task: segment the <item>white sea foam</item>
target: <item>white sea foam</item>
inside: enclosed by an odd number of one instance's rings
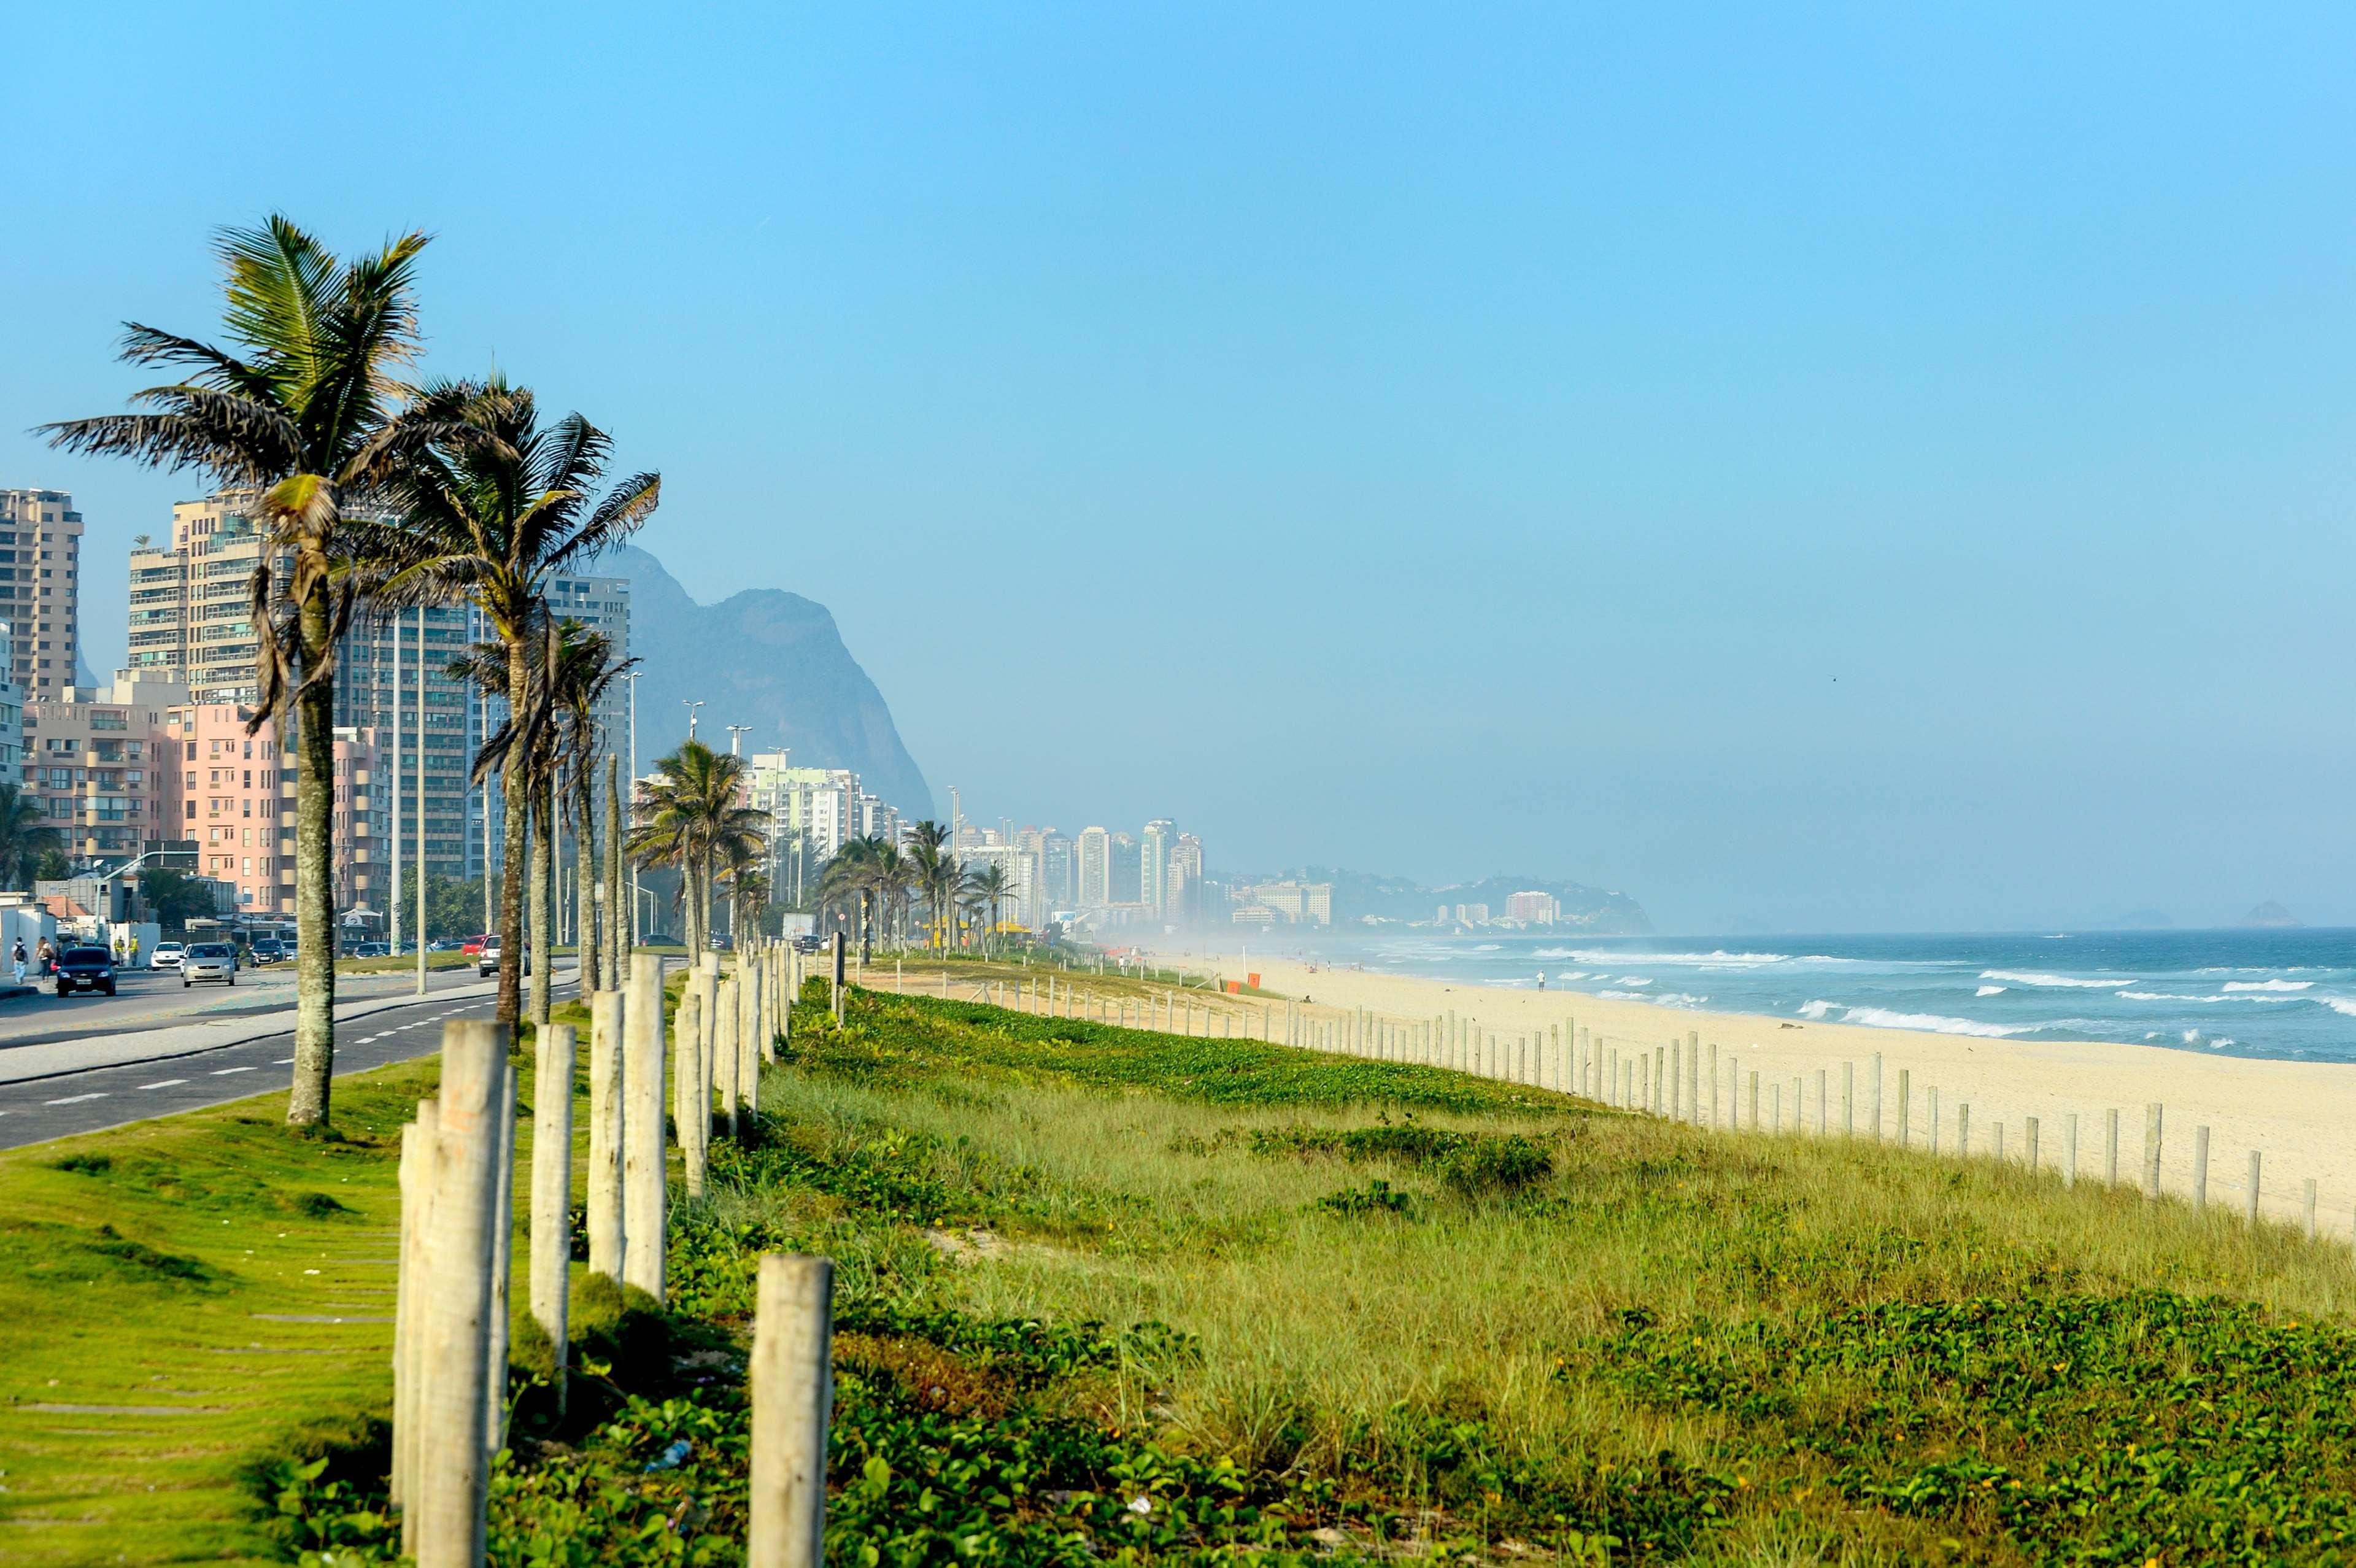
[[[2121,991],[2116,993],[2120,999],[2138,1001],[2172,1001],[2212,1004],[2221,1004],[2231,999],[2222,995],[2204,995],[2133,991]]]
[[[1617,982],[1619,985],[1638,987],[1650,985],[1655,983],[1648,977],[1634,977],[1623,975]]]
[[[1927,1014],[1902,1013],[1878,1007],[1847,1007],[1841,1021],[1876,1027],[1909,1029],[1984,1037],[1999,1038],[2031,1031],[2027,1028],[2007,1027],[1974,1020]]]
[[[1604,989],[1594,993],[1601,999],[1620,1000],[1636,1002],[1655,1002],[1664,1000],[1643,993],[1609,989]]]
[[[2356,1016],[2356,999],[2327,995],[2311,998],[2342,1015]]]
[[[1815,1020],[1820,1020],[1826,1017],[1836,1004],[1826,1000],[1815,999],[1802,1004],[1797,1010],[1801,1015]]]
[[[1985,997],[2004,993],[2008,988],[2002,985],[1982,985],[1976,991],[1976,995],[1979,997]]]
[[[1993,970],[1981,972],[1980,979],[2038,987],[2064,988],[2112,989],[2124,983],[2119,980],[2085,979],[2035,972],[2027,972]]]
[[[1647,999],[1660,1005],[1691,1008],[1700,1007],[1708,1002],[1708,996],[1683,993],[1650,993]]]
[[[2309,989],[2314,983],[2306,981],[2292,982],[2276,979],[2271,979],[2260,982],[2225,982],[2221,989],[2227,993],[2270,992],[2297,992]]]

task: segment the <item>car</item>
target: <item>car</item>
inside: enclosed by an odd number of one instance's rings
[[[465,942],[457,939],[438,939],[429,943],[427,950],[430,953],[455,951],[465,952],[468,950]]]
[[[708,945],[714,951],[725,952],[732,950],[733,945],[732,939],[725,933],[714,933],[708,937]]]
[[[285,961],[291,955],[285,946],[275,937],[262,937],[253,940],[250,946],[251,961],[256,967]]]
[[[793,939],[794,950],[802,953],[817,953],[824,950],[824,943],[822,939],[815,935],[805,934],[798,936]]]
[[[77,990],[101,991],[109,995],[117,993],[113,954],[104,947],[85,947],[67,948],[59,956],[55,970],[55,993],[61,998]]]
[[[483,952],[487,945],[494,941],[495,938],[488,934],[478,934],[466,938],[460,950],[466,956],[479,957]]]
[[[502,940],[497,934],[487,939],[477,958],[477,977],[488,976],[498,972],[500,966]],[[530,949],[527,942],[524,951],[523,974],[531,973]]]
[[[382,942],[363,942],[353,945],[348,955],[354,958],[372,958],[391,956],[391,950],[389,944]]]
[[[185,989],[198,980],[218,980],[230,986],[234,985],[238,964],[235,946],[226,941],[189,943],[179,966]]]
[[[181,964],[185,950],[184,944],[177,941],[161,941],[155,950],[150,960],[151,966],[155,968],[175,969]]]

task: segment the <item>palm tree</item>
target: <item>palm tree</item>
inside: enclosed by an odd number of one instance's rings
[[[862,836],[845,843],[821,871],[817,891],[820,909],[848,908],[855,918],[854,926],[863,945],[871,926],[871,910],[881,895],[880,865],[884,844],[874,836]]]
[[[928,904],[932,946],[945,947],[954,929],[954,907],[962,870],[948,844],[949,830],[937,822],[926,820],[916,822],[910,831],[910,859],[914,867],[916,884]]]
[[[505,697],[511,715],[530,706],[532,660],[525,651],[544,615],[544,583],[625,539],[643,524],[659,502],[660,476],[642,471],[593,499],[611,448],[610,437],[574,413],[543,428],[532,393],[495,376],[485,381],[440,382],[420,394],[418,415],[433,424],[436,440],[406,474],[397,494],[407,530],[406,553],[378,590],[380,600],[398,605],[469,600],[483,613],[507,653]],[[505,808],[500,935],[505,952],[520,952],[530,798],[525,752],[510,747],[502,758],[501,787]],[[501,964],[498,1015],[512,1026],[521,1010],[519,966]]]
[[[657,780],[642,789],[625,851],[640,864],[675,866],[681,872],[683,902],[691,952],[701,953],[708,946],[714,863],[733,857],[739,846],[757,854],[766,814],[740,804],[745,767],[741,757],[717,753],[698,740],[691,740],[656,763]]]
[[[727,882],[732,932],[741,951],[745,934],[758,931],[761,918],[770,904],[771,882],[765,865],[766,845],[740,844],[732,850],[728,859]]]
[[[594,803],[595,771],[604,739],[597,724],[596,710],[614,686],[639,660],[617,660],[610,638],[569,620],[565,624],[565,646],[560,659],[554,698],[562,717],[560,747],[562,767],[569,771],[575,815],[577,924],[581,993],[585,999],[601,987],[601,954],[596,916],[598,875]],[[616,830],[609,818],[608,836]],[[618,974],[609,983],[619,985]]]
[[[896,946],[905,950],[909,921],[911,899],[916,882],[916,869],[910,859],[893,844],[878,843],[873,875],[883,924]]]
[[[553,848],[559,816],[555,803],[562,772],[560,717],[556,700],[568,634],[579,635],[579,622],[552,625],[543,618],[522,653],[526,663],[523,705],[511,710],[477,752],[472,773],[477,784],[495,773],[521,779],[527,815],[523,939],[510,947],[502,934],[502,994],[508,972],[518,971],[517,994],[521,998],[522,969],[530,968],[530,995],[528,1015],[535,1025],[546,1022],[550,1004],[554,878]],[[504,701],[514,694],[511,673],[515,655],[501,642],[477,643],[446,666],[453,679],[474,685],[488,698]],[[540,826],[536,835],[528,830],[533,821]]]
[[[1001,862],[993,860],[980,871],[968,875],[967,885],[979,910],[988,913],[990,946],[996,947],[1001,921],[1001,911],[1005,902],[1012,896],[1013,886]]]
[[[418,346],[412,264],[429,238],[415,231],[345,262],[281,215],[258,229],[222,230],[214,248],[224,270],[224,348],[127,323],[120,351],[128,363],[185,370],[187,379],[134,393],[140,411],[44,426],[56,447],[126,457],[155,467],[199,469],[219,483],[256,489],[273,553],[256,566],[250,585],[261,694],[248,733],[273,723],[294,774],[298,1006],[289,1122],[308,1125],[328,1122],[334,1052],[333,726],[336,649],[388,530],[369,518],[432,426],[400,409],[406,389],[394,377]]]
[[[16,783],[0,783],[0,885],[14,888],[28,887],[32,872],[45,853],[64,851],[64,838],[59,829],[46,821],[37,799],[25,796]]]

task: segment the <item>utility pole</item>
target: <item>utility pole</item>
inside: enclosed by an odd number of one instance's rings
[[[962,822],[961,804],[958,788],[951,785],[949,790],[952,800],[952,834],[948,843],[953,855],[958,848],[961,837]]]
[[[692,742],[696,737],[696,723],[700,707],[704,704],[703,700],[683,700],[690,710],[690,717],[688,739]]]
[[[754,726],[747,725],[732,725],[725,726],[731,734],[731,757],[741,756],[741,736]]]
[[[416,790],[418,831],[416,928],[417,957],[415,993],[423,997],[427,991],[427,878],[425,792],[425,715],[426,701],[425,608],[422,606],[417,609],[418,624],[417,662],[418,670]],[[463,843],[463,817],[458,831]],[[398,902],[397,878],[394,901]]]

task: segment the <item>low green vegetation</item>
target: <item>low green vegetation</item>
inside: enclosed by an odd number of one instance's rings
[[[2008,1170],[1835,1144],[1701,1133],[1426,1069],[1308,1056],[1254,1042],[1169,1037],[934,1000],[859,994],[841,1030],[807,1005],[753,1136],[716,1149],[710,1194],[674,1216],[669,1305],[583,1290],[568,1417],[553,1415],[545,1348],[519,1333],[513,1449],[494,1481],[492,1561],[512,1564],[741,1562],[746,1432],[741,1372],[755,1260],[763,1251],[822,1251],[839,1261],[830,1557],[841,1565],[1392,1556],[1716,1563],[2338,1563],[2350,1557],[2356,1479],[2356,1277],[2344,1247]],[[383,1367],[307,1368],[230,1437],[183,1464],[218,1504],[242,1474],[247,1508],[187,1554],[243,1551],[341,1563],[391,1559],[381,1487]],[[115,1194],[113,1227],[24,1250],[105,1279],[123,1361],[188,1304],[252,1302],[269,1280],[194,1243],[187,1222],[125,1223],[169,1207],[126,1180],[120,1149],[88,1140],[0,1169],[5,1193]],[[309,1239],[389,1222],[380,1189],[320,1180],[334,1160],[389,1162],[272,1131],[267,1157],[282,1174],[248,1197]],[[96,1439],[74,1456],[126,1527],[139,1522],[137,1486],[159,1473]],[[18,1319],[63,1294],[11,1283]],[[308,1191],[352,1210],[297,1215]],[[183,1550],[157,1530],[146,1558]]]

